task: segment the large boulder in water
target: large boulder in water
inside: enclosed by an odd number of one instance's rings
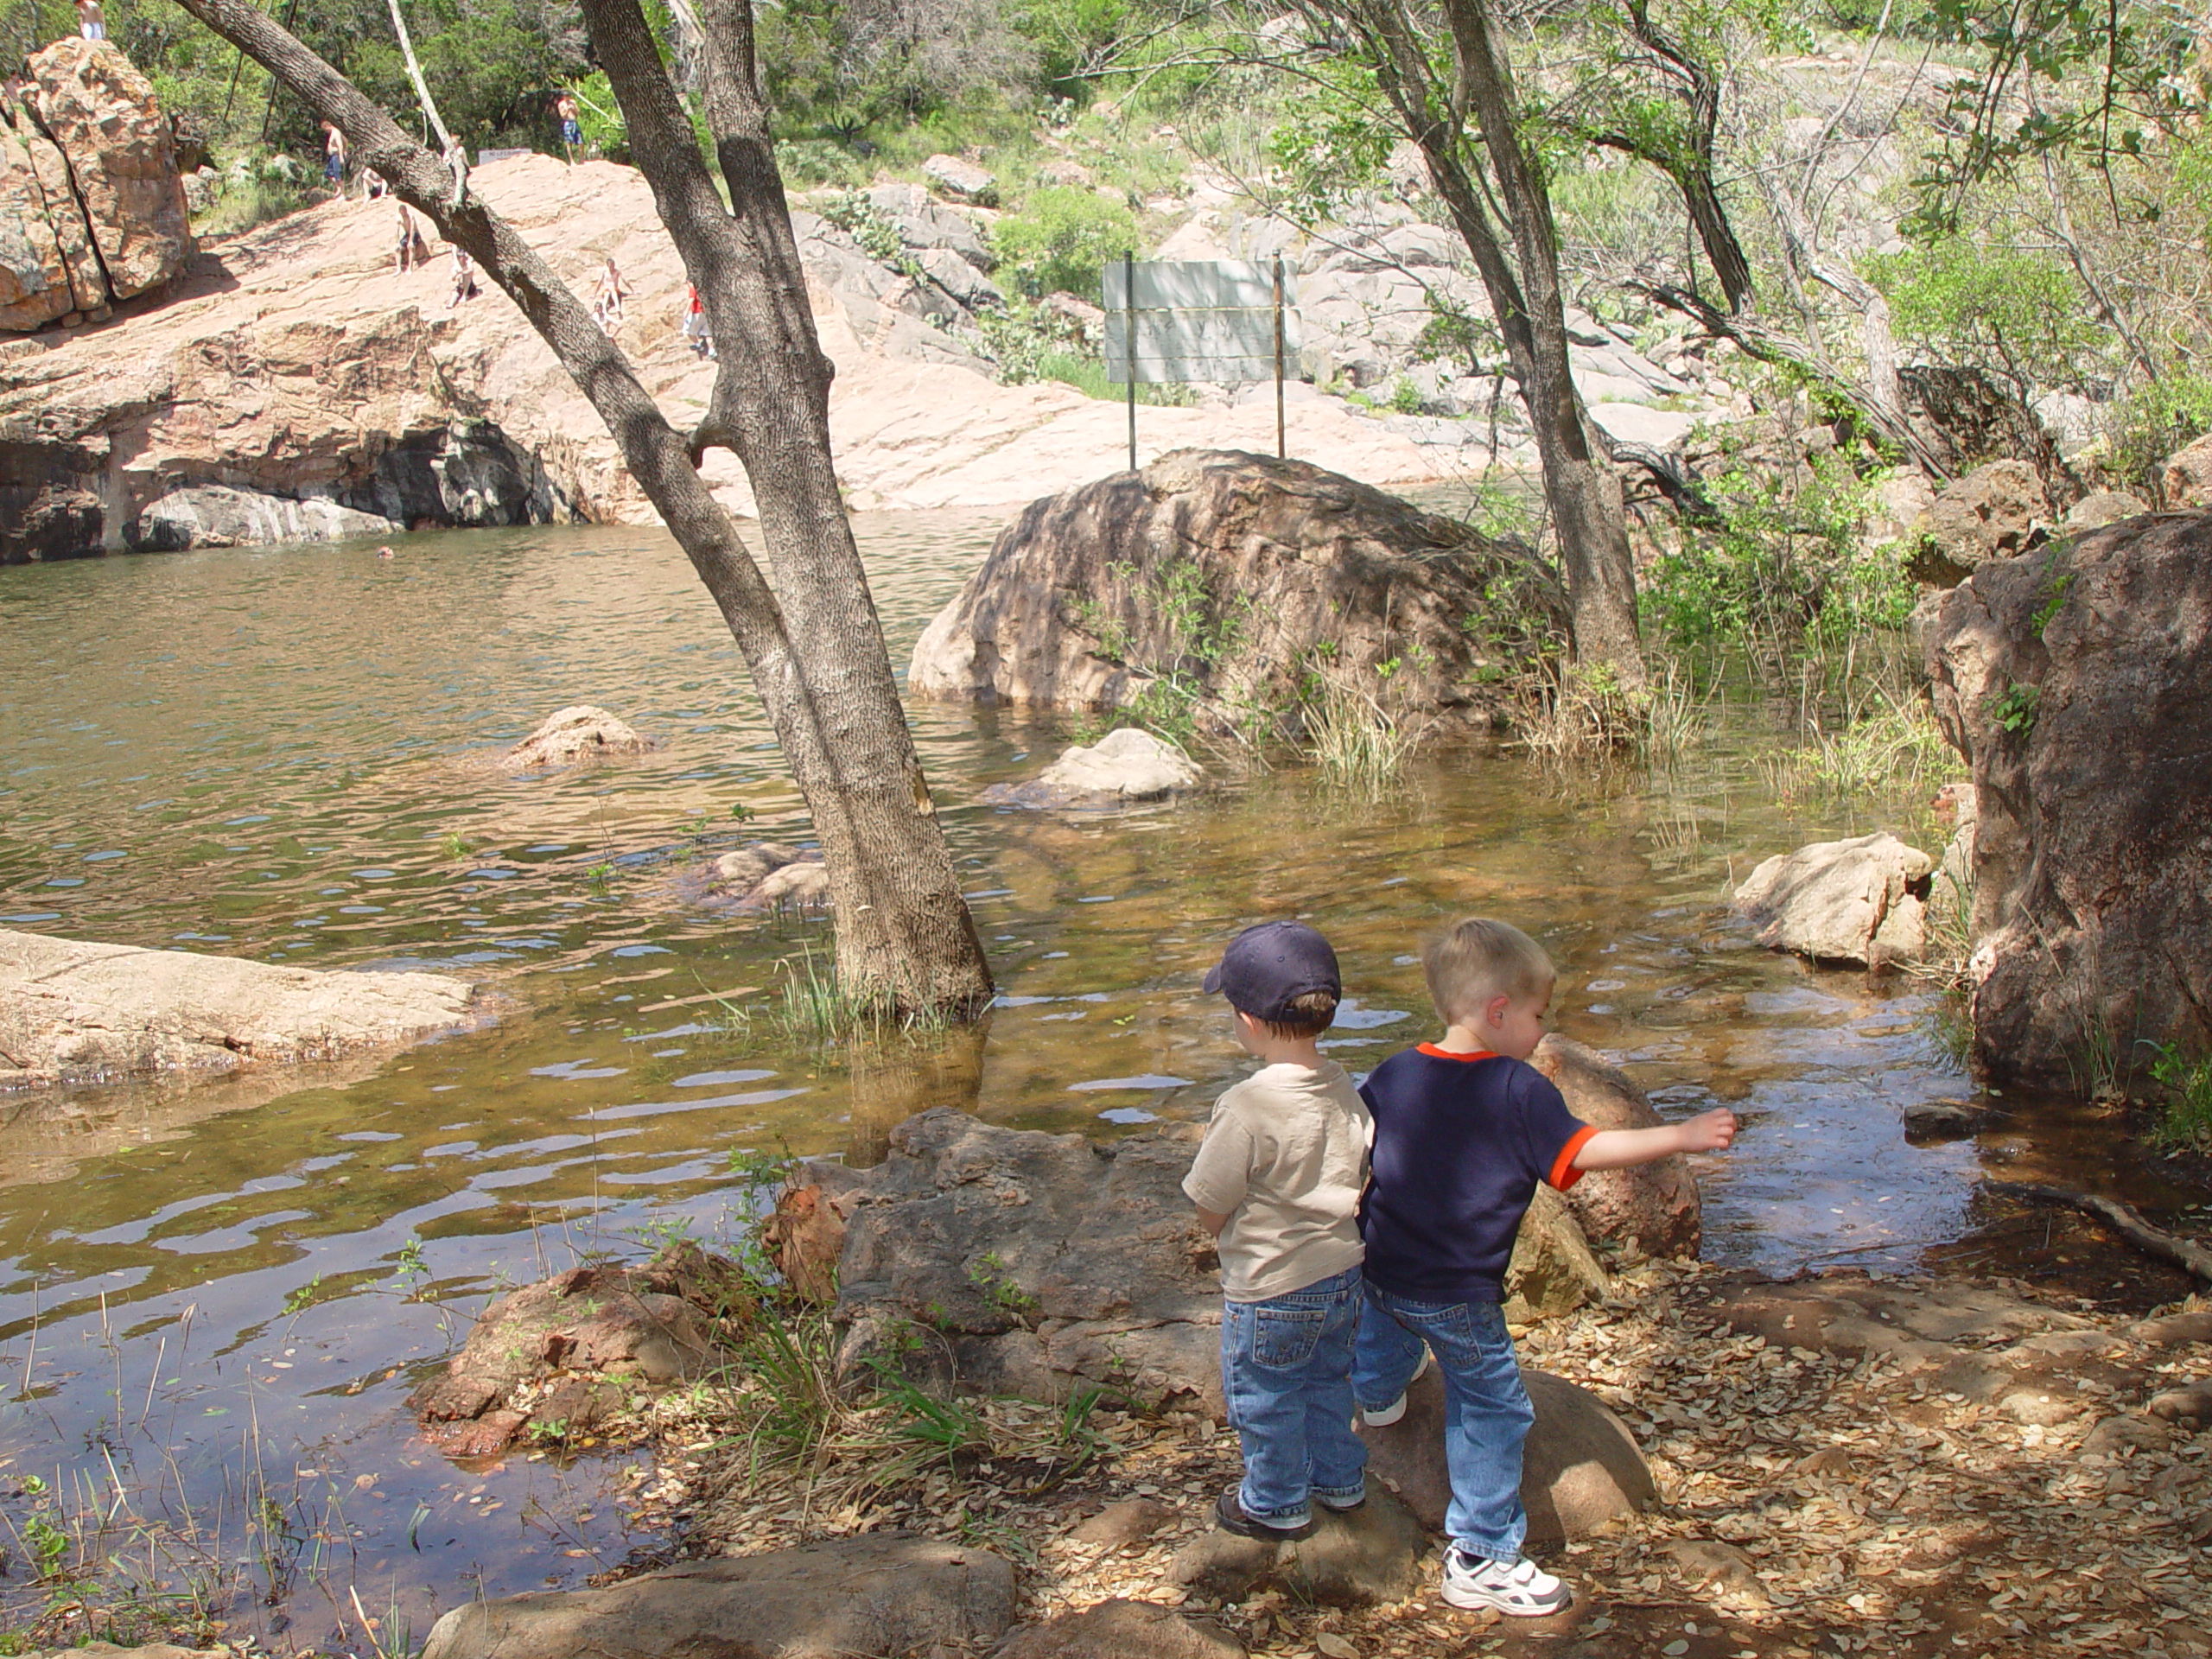
[[[1393,709],[1491,721],[1503,702],[1498,685],[1526,641],[1563,624],[1563,602],[1554,583],[1525,552],[1318,466],[1234,451],[1191,449],[1033,503],[1001,534],[984,564],[916,644],[909,684],[925,695],[1082,709],[1135,706],[1164,693],[1228,721],[1255,710],[1287,715],[1298,705],[1315,670],[1382,694]]]
[[[0,219],[13,231],[0,231],[0,327],[29,330],[65,314],[140,295],[170,280],[196,253],[170,130],[149,82],[114,44],[67,36],[30,58],[27,100],[35,120],[19,123],[1,147],[0,191],[14,211]]]
[[[100,1081],[133,1073],[162,1071],[225,1073],[258,1061],[327,1059],[367,1048],[401,1046],[467,1023],[473,988],[463,981],[424,973],[327,972],[184,952],[70,940],[0,929],[0,1089],[59,1082]]]
[[[1975,1055],[1993,1076],[2065,1085],[2107,1065],[2141,1065],[2140,1037],[2200,1054],[2212,1044],[2212,514],[2135,518],[2024,558],[1986,564],[1947,598],[1927,647],[1936,714],[1950,742],[1972,763],[1979,818],[1973,854],[1972,977]]]
[[[502,770],[518,772],[585,764],[606,759],[648,753],[657,746],[611,712],[595,705],[571,705],[555,711],[531,734],[499,757],[495,764]]]
[[[196,547],[235,547],[283,543],[314,543],[371,536],[389,536],[405,529],[399,522],[318,499],[300,499],[223,486],[200,486],[174,490],[149,505],[139,518],[132,542],[139,551],[168,551]]]
[[[1751,924],[1761,945],[1821,961],[1877,966],[1919,957],[1925,947],[1925,915],[1936,861],[1885,831],[1810,846],[1768,858],[1757,867],[1733,895],[1734,906]]]
[[[1091,746],[1071,746],[1037,778],[1021,785],[994,785],[982,793],[985,803],[1033,808],[1083,808],[1109,810],[1129,804],[1164,801],[1197,787],[1203,779],[1202,771],[1184,751],[1138,728],[1120,728]]]

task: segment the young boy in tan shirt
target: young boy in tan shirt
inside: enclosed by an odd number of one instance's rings
[[[1350,1427],[1355,1402],[1349,1376],[1361,1306],[1362,1243],[1357,1214],[1367,1176],[1368,1113],[1344,1067],[1319,1054],[1316,1039],[1332,1023],[1342,988],[1337,963],[1326,939],[1304,923],[1276,921],[1240,933],[1204,983],[1230,1001],[1239,1041],[1263,1066],[1223,1094],[1183,1188],[1218,1242],[1224,1300],[1222,1340],[1223,1386],[1230,1422],[1239,1433],[1246,1470],[1241,1485],[1217,1501],[1217,1523],[1245,1537],[1294,1540],[1313,1531],[1312,1501],[1341,1511],[1363,1503],[1366,1450]]]

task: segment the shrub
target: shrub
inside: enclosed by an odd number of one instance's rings
[[[1139,237],[1135,216],[1125,203],[1075,187],[1047,186],[1032,192],[1020,212],[1001,218],[991,232],[995,250],[1018,286],[1032,298],[1060,290],[1094,299],[1099,297],[1103,263],[1136,247]]]
[[[2146,486],[2155,481],[2167,456],[2212,429],[2212,378],[2183,372],[2141,385],[2113,407],[2107,420],[2107,442],[2113,467],[2123,479]]]

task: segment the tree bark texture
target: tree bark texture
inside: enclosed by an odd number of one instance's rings
[[[523,311],[605,421],[632,474],[698,572],[742,652],[823,844],[835,908],[840,976],[848,989],[886,1006],[976,1010],[989,998],[992,981],[906,727],[872,597],[836,486],[826,417],[831,365],[821,352],[752,67],[750,13],[744,0],[722,0],[709,23],[708,105],[733,206],[722,206],[635,0],[590,0],[585,8],[595,48],[622,105],[632,146],[709,315],[721,360],[707,423],[690,438],[675,432],[617,347],[530,244],[478,198],[454,205],[448,169],[332,67],[246,0],[181,0],[189,12],[251,55],[346,137],[353,152],[473,257]],[[766,575],[699,474],[696,458],[705,443],[732,448],[746,467],[760,513]]]
[[[1445,0],[1454,29],[1458,84],[1447,93],[1433,72],[1422,31],[1402,0],[1319,0],[1316,14],[1362,36],[1376,65],[1378,83],[1414,143],[1482,277],[1535,440],[1567,584],[1574,654],[1582,663],[1610,663],[1623,685],[1639,689],[1646,679],[1637,627],[1633,563],[1626,536],[1620,483],[1590,432],[1569,369],[1555,229],[1541,172],[1515,137],[1511,84],[1493,54],[1480,0]],[[1480,122],[1491,165],[1488,173],[1467,154],[1465,125],[1470,112]],[[1500,219],[1510,228],[1512,254],[1497,232]]]

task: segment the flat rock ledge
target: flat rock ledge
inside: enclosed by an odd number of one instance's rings
[[[0,929],[0,1090],[67,1083],[98,1083],[149,1072],[229,1073],[258,1063],[330,1059],[365,1049],[403,1046],[474,1022],[469,982],[427,973],[321,971],[186,952],[72,940]]]
[[[1010,1563],[990,1551],[897,1533],[883,1533],[810,1544],[765,1554],[696,1561],[586,1591],[536,1592],[470,1604],[443,1615],[432,1628],[421,1659],[551,1659],[594,1655],[598,1659],[862,1659],[984,1652],[1014,1622],[1014,1577]]]

